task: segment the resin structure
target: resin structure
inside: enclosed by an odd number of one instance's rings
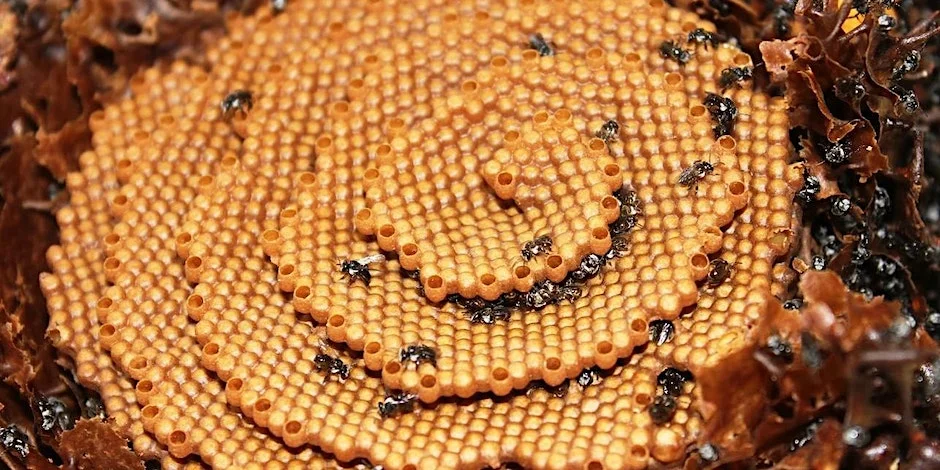
[[[93,115],[94,149],[81,157],[81,170],[69,176],[70,206],[57,213],[63,241],[47,253],[52,271],[41,279],[51,315],[49,337],[74,361],[81,383],[100,391],[112,420],[144,458],[160,458],[165,467],[260,468],[330,468],[360,459],[391,469],[496,467],[510,461],[534,468],[637,468],[677,465],[700,436],[704,418],[694,405],[694,378],[664,391],[657,378],[667,367],[692,371],[740,347],[765,292],[779,292],[785,271],[774,263],[787,252],[794,234],[793,196],[802,181],[802,168],[791,163],[785,101],[750,90],[749,81],[722,91],[721,70],[752,65],[749,57],[730,45],[688,42],[689,32],[714,26],[660,1],[297,1],[277,15],[264,7],[252,16],[230,18],[227,36],[207,51],[207,69],[179,64],[149,70],[134,79],[128,97]],[[673,320],[676,333],[663,345],[648,344],[650,321]],[[734,102],[736,113],[716,121],[705,101],[710,92]],[[471,322],[472,310],[499,305],[510,315],[489,324]],[[346,279],[340,264],[362,259],[370,279]],[[713,259],[721,258],[733,267],[721,283],[708,282]],[[250,93],[250,104],[230,113],[222,106],[235,90]],[[402,361],[402,349],[424,345],[435,360]],[[689,52],[688,61],[677,62],[659,53],[667,40]],[[635,193],[635,224],[619,225],[628,191]],[[704,161],[714,168],[688,185],[679,179]],[[528,41],[539,33],[555,54],[540,54]],[[552,243],[523,257],[525,245],[544,236]],[[715,124],[730,131],[716,138]],[[656,404],[671,400],[667,414]]]

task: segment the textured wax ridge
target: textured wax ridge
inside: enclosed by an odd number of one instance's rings
[[[124,116],[101,114],[93,121],[96,147],[87,167],[115,165],[122,188],[107,195],[113,231],[94,229],[104,243],[106,280],[113,283],[90,308],[69,315],[99,320],[101,344],[136,382],[146,427],[179,458],[196,453],[213,466],[331,465],[314,449],[292,454],[270,436],[250,428],[268,428],[290,446],[314,444],[346,461],[360,456],[389,468],[447,468],[516,462],[539,469],[557,465],[635,469],[679,460],[702,428],[687,384],[670,423],[654,425],[648,411],[664,364],[685,368],[706,362],[709,352],[736,344],[749,291],[771,285],[773,259],[787,250],[792,196],[784,103],[746,90],[729,91],[740,109],[732,136],[716,139],[702,100],[724,66],[748,64],[746,56],[730,46],[697,50],[684,68],[658,56],[664,38],[679,39],[701,24],[693,14],[645,2],[574,4],[416,2],[391,9],[383,2],[362,2],[362,7],[293,1],[285,14],[272,18],[267,11],[232,23],[230,36],[209,53],[210,71],[190,71],[185,96],[151,94],[157,120],[130,121],[121,137],[106,138]],[[611,208],[606,177],[617,176],[636,189],[645,213],[629,236],[629,252],[583,286],[584,297],[492,325],[471,325],[457,305],[428,302],[447,293],[488,296],[513,289],[523,241],[552,232],[557,251],[529,262],[528,281],[566,274],[586,253],[607,251],[589,238],[604,228],[585,207]],[[725,312],[729,325],[718,329],[696,312],[676,330],[696,335],[616,362],[647,341],[648,321],[674,317],[697,302],[709,255],[723,247],[722,257],[740,261],[728,283],[702,294],[701,304]],[[573,384],[564,398],[517,391],[539,377],[553,386],[593,365],[612,368],[601,382],[584,390]],[[406,388],[428,403],[411,414],[382,419],[375,409],[388,388]],[[399,254],[373,266],[370,286],[343,280],[335,263],[380,252]],[[397,362],[399,347],[419,343],[435,347],[438,367]],[[234,89],[252,90],[253,108],[226,121],[218,105]],[[326,352],[339,356],[352,370],[344,382],[316,370],[315,355]],[[716,171],[691,189],[675,184],[680,173],[699,160],[715,163]],[[527,35],[537,30],[554,43],[558,55],[543,58],[526,49]],[[621,123],[618,138],[600,148],[593,136],[608,118]],[[401,269],[418,252],[424,293]],[[444,398],[491,391],[509,398],[476,397],[470,402]],[[141,82],[132,89],[134,101],[156,89]],[[502,172],[526,184],[504,192]],[[750,225],[733,224],[727,237],[720,233],[736,213]],[[466,279],[447,291],[445,279]],[[479,253],[483,238],[496,249]]]
[[[172,459],[144,429],[133,385],[98,345],[98,330],[100,326],[96,313],[97,304],[106,283],[102,264],[105,257],[103,249],[104,240],[110,230],[107,195],[119,186],[117,175],[119,164],[111,155],[100,156],[90,152],[80,157],[81,171],[69,174],[66,183],[70,196],[70,204],[56,213],[60,234],[60,244],[49,248],[47,258],[53,272],[42,275],[41,284],[50,314],[48,335],[54,345],[71,359],[79,382],[99,393],[109,420],[118,431],[131,442],[136,453],[146,459],[162,459],[164,468],[199,468],[198,461]],[[102,141],[119,148],[130,143],[134,129],[153,129],[158,125],[156,116],[180,100],[180,91],[172,92],[189,72],[185,67],[177,66],[162,75],[156,68],[141,75],[136,83],[150,87],[151,94],[136,94],[132,99],[107,107],[95,115],[94,120],[101,122],[108,114],[114,118],[107,127],[110,133],[98,133],[98,148],[104,147]],[[110,134],[107,140],[101,134]]]

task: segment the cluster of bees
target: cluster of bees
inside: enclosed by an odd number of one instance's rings
[[[343,383],[350,375],[350,365],[345,363],[342,359],[328,353],[329,348],[325,342],[321,342],[321,352],[315,356],[314,365],[318,372],[324,376],[324,382],[333,378]],[[385,398],[377,404],[379,415],[384,419],[394,415],[413,411],[417,395],[400,391],[388,391]],[[429,363],[436,366],[437,356],[435,349],[429,346],[420,344],[413,344],[403,347],[399,352],[399,358],[402,363],[413,363],[416,367],[424,363]]]
[[[414,394],[401,391],[392,391],[386,393],[386,397],[378,403],[378,412],[383,419],[398,414],[413,412],[417,396]],[[413,363],[416,367],[424,363],[429,363],[436,366],[437,356],[437,352],[430,346],[419,344],[412,344],[401,349],[399,353],[399,360],[403,363]]]
[[[614,235],[611,248],[603,255],[591,253],[584,257],[577,268],[571,272],[560,282],[545,280],[539,281],[526,293],[514,291],[504,294],[494,301],[489,301],[479,298],[467,299],[453,294],[448,299],[467,311],[469,320],[475,323],[492,324],[509,318],[512,310],[536,311],[552,304],[574,301],[582,295],[581,285],[601,272],[602,268],[615,259],[625,255],[629,247],[629,243],[623,235],[636,226],[642,213],[640,202],[635,192],[627,188],[622,188],[613,195],[621,202],[621,213],[610,228]],[[549,235],[541,235],[524,243],[519,254],[523,261],[527,262],[551,252],[554,243]]]
[[[676,400],[682,392],[685,382],[690,381],[694,378],[690,372],[670,367],[663,370],[657,377],[657,383],[661,389],[661,393],[657,395],[649,409],[650,416],[654,423],[661,424],[669,422],[675,414],[678,405]]]

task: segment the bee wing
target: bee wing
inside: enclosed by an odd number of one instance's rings
[[[690,168],[686,168],[681,171],[677,179],[677,183],[680,184],[684,185],[688,184],[688,181],[691,175],[692,169]]]
[[[321,336],[317,338],[318,347],[321,354],[333,354],[334,350],[328,343],[326,338]]]
[[[359,264],[366,265],[376,262],[380,262],[385,260],[387,258],[383,254],[379,253],[381,254],[376,254],[367,256],[359,259],[357,261]]]

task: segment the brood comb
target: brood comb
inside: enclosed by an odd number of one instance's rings
[[[95,353],[93,325],[118,368],[135,380],[143,426],[177,458],[196,454],[213,467],[336,465],[314,445],[346,462],[361,457],[389,468],[447,468],[516,462],[539,469],[562,463],[589,468],[634,468],[678,461],[703,426],[686,384],[667,422],[651,419],[658,374],[668,365],[692,369],[746,330],[747,292],[773,284],[773,261],[789,246],[795,168],[789,168],[784,104],[745,89],[728,92],[738,107],[732,134],[716,139],[704,98],[725,66],[749,64],[747,57],[730,46],[698,50],[684,66],[659,56],[660,43],[708,24],[659,2],[598,3],[464,2],[452,7],[441,1],[402,5],[293,2],[282,16],[266,12],[232,22],[230,35],[208,54],[209,72],[177,67],[167,76],[151,70],[132,88],[133,98],[94,116],[95,151],[83,159],[82,173],[110,182],[70,210],[99,216],[65,218],[94,254],[75,247],[50,252],[59,285],[49,280],[50,307],[59,329],[83,334],[72,355]],[[473,325],[447,294],[491,300],[512,292],[526,294],[539,282],[563,283],[589,254],[607,254],[621,203],[614,193],[621,181],[634,190],[643,214],[629,233],[627,251],[581,285],[582,297],[511,314],[506,322]],[[647,341],[649,321],[674,318],[697,302],[726,316],[727,326],[696,312],[678,322],[674,341],[622,360]],[[391,390],[402,387],[426,402],[411,413],[383,417],[377,408]],[[370,264],[370,285],[344,280],[337,263],[376,254],[382,249],[390,259]],[[722,257],[736,263],[727,281],[698,295],[709,270],[709,255],[724,247]],[[520,264],[523,243],[547,232],[553,237],[553,249]],[[413,345],[431,346],[436,360],[415,366],[402,362],[401,349]],[[529,33],[538,30],[551,39],[557,55],[544,57],[525,49]],[[250,90],[251,106],[230,114],[218,106],[234,90]],[[564,382],[596,364],[610,370],[582,387]],[[709,162],[715,169],[683,187],[678,178],[699,162]],[[562,397],[519,391],[536,378]],[[594,138],[609,118],[619,123],[618,138]],[[87,369],[101,381],[122,380],[104,369]],[[487,391],[510,397],[454,400]],[[186,85],[185,95],[157,91]],[[83,298],[84,308],[69,307],[72,298]],[[324,324],[315,328],[297,310]]]

